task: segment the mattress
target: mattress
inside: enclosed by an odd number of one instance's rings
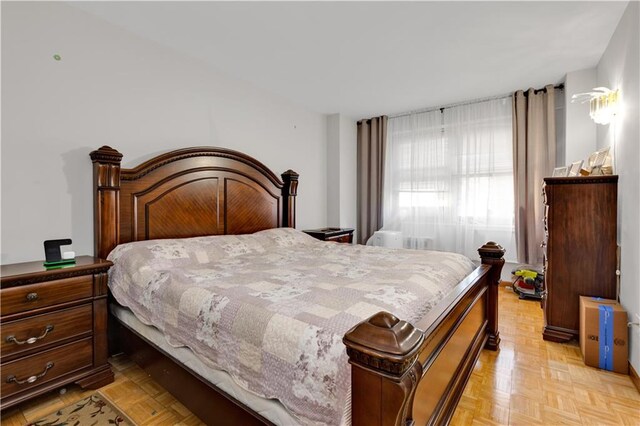
[[[321,242],[291,228],[279,228],[248,235],[232,235],[183,239],[142,241],[119,246],[108,256],[114,263],[108,280],[111,292],[120,304],[129,308],[140,322],[157,328],[171,347],[188,347],[206,366],[226,371],[237,385],[251,393],[267,399],[277,399],[302,423],[308,425],[338,425],[342,423],[350,390],[350,367],[341,338],[348,329],[377,312],[387,311],[410,322],[419,320],[475,267],[465,256],[449,253],[402,250]]]

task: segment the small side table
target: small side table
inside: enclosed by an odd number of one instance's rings
[[[330,227],[326,228],[307,230],[302,231],[319,240],[324,241],[331,241],[341,243],[352,243],[353,239],[353,235],[354,229],[350,228],[343,228]]]
[[[0,367],[2,371],[0,409],[4,409],[70,383],[76,383],[84,389],[96,389],[112,382],[114,375],[107,360],[107,271],[113,264],[109,261],[88,256],[78,256],[75,264],[53,269],[44,268],[42,261],[5,265],[0,266],[0,316],[1,330]]]

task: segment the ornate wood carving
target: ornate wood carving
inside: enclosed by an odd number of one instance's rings
[[[420,347],[424,340],[424,334],[408,322],[400,320],[388,312],[380,312],[360,323],[347,332],[343,339],[352,368],[352,386],[355,392],[352,402],[352,419],[354,425],[404,425],[405,419],[410,419],[413,398],[419,379],[422,375],[422,366],[417,360]]]
[[[402,376],[411,366],[417,357],[417,351],[424,338],[423,334],[409,323],[401,320],[387,312],[379,312],[365,321],[358,324],[345,334],[343,341],[347,348],[351,363],[371,369],[380,371],[386,374],[394,376]]]
[[[283,227],[290,227],[295,228],[295,222],[296,200],[298,184],[299,174],[289,169],[281,175],[284,183],[282,190],[283,199],[285,200],[284,207]]]
[[[262,175],[266,176],[275,184],[281,184],[275,174],[261,162],[245,154],[233,150],[216,147],[190,147],[171,151],[155,157],[139,165],[132,169],[128,169],[126,174],[123,175],[123,180],[132,181],[138,180],[156,169],[170,164],[182,160],[206,157],[214,157],[223,158],[240,162],[245,164],[259,171]]]
[[[242,153],[222,148],[200,147],[182,149],[159,155],[132,169],[120,169],[122,155],[117,150],[105,146],[91,153],[91,158],[94,164],[95,254],[104,259],[117,244],[132,241],[159,238],[173,238],[206,235],[248,233],[279,226],[295,226],[295,201],[297,193],[298,173],[290,170],[284,173],[282,181],[262,163]]]
[[[572,185],[577,183],[581,184],[614,183],[618,182],[618,175],[594,175],[592,176],[585,176],[563,177],[550,177],[544,178],[547,184],[552,184],[556,185],[561,184],[567,184]]]
[[[487,328],[488,336],[488,340],[485,347],[491,350],[497,350],[499,347],[500,339],[498,325],[498,290],[502,268],[505,262],[504,257],[505,252],[504,248],[494,242],[489,242],[478,249],[481,259],[482,264],[492,266],[488,276],[489,284],[487,291],[487,317],[488,323]]]
[[[119,242],[120,220],[119,212],[120,164],[123,155],[109,146],[104,146],[90,153],[93,164],[94,194],[94,255],[100,258],[106,258],[109,253]]]

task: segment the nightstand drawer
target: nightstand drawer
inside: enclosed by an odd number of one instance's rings
[[[15,313],[54,305],[75,300],[92,297],[93,293],[93,275],[81,276],[58,280],[3,289],[1,293],[0,312],[2,316]]]
[[[87,304],[80,306],[51,313],[39,315],[19,320],[3,323],[1,329],[1,354],[2,360],[11,355],[17,355],[33,349],[78,336],[87,335],[92,332],[93,326],[92,304]]]
[[[328,237],[324,240],[326,241],[331,241],[341,243],[351,243],[352,241],[352,234],[349,234],[345,235],[341,235],[333,237]]]
[[[2,378],[1,392],[3,399],[11,395],[43,384],[69,373],[90,367],[93,361],[92,338],[88,338],[11,362],[1,364]]]

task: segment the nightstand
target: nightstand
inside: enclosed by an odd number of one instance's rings
[[[322,241],[332,241],[342,243],[352,243],[353,239],[353,235],[354,229],[350,228],[340,228],[330,227],[328,228],[317,229],[309,230],[304,230],[302,231],[313,237]]]
[[[74,382],[85,389],[96,389],[112,382],[114,377],[107,359],[107,272],[112,262],[88,256],[78,256],[75,264],[55,269],[46,269],[41,261],[23,263],[0,266],[0,322],[1,326],[0,357],[1,385],[0,409],[4,409],[46,392]]]

